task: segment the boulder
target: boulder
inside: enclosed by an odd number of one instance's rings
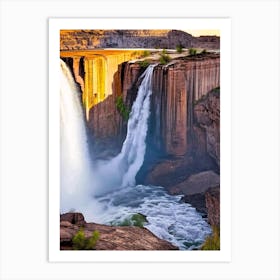
[[[191,204],[195,209],[203,215],[201,216],[207,217],[207,220],[210,225],[219,227],[220,225],[220,186],[218,185],[210,188],[205,191],[206,192],[187,195],[186,195],[180,200],[184,202]]]
[[[83,214],[79,213],[69,212],[70,213],[61,214],[60,217],[60,221],[66,221],[72,224],[83,226],[86,223],[84,218]]]
[[[190,176],[185,180],[178,184],[173,186],[170,188],[171,192],[176,193],[182,193],[186,195],[191,195],[204,193],[205,191],[211,187],[213,187],[220,184],[220,176],[213,171],[212,170],[208,170],[208,171],[201,172]]]
[[[203,215],[201,216],[205,216],[207,215],[207,211],[205,199],[205,194],[203,193],[198,193],[196,194],[186,195],[180,200],[186,203],[191,204],[195,209]]]

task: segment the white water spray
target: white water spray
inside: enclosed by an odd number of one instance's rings
[[[124,187],[135,186],[135,178],[143,163],[146,149],[146,137],[148,129],[148,120],[150,113],[150,97],[152,93],[152,80],[154,65],[150,65],[141,76],[142,81],[138,91],[137,97],[133,105],[128,122],[127,131],[127,135],[122,147],[121,153],[108,162],[102,162],[98,168],[102,188],[98,189],[102,193],[110,191],[117,188]]]
[[[85,211],[85,206],[91,201],[92,197],[91,192],[92,186],[91,163],[89,155],[86,131],[83,113],[78,90],[71,73],[66,64],[61,59],[60,64],[60,111],[61,145],[60,178],[61,187],[60,212],[66,212],[74,208],[77,211]]]

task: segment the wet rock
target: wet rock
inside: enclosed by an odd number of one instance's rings
[[[203,217],[207,217],[207,220],[210,225],[219,227],[220,225],[220,186],[219,185],[212,187],[208,188],[205,192],[186,195],[180,200],[184,202],[191,204],[197,211],[201,213]]]
[[[199,212],[205,217],[207,216],[207,211],[205,199],[205,194],[203,193],[198,193],[196,194],[186,195],[180,200],[186,203],[190,204]]]
[[[202,172],[189,176],[189,178],[176,185],[172,186],[171,190],[171,192],[173,188],[178,193],[182,193],[186,195],[191,195],[199,193],[203,193],[208,189],[215,186],[220,184],[220,176],[213,171],[210,170]]]
[[[208,189],[205,193],[205,200],[208,216],[208,222],[210,225],[219,227],[220,225],[220,187],[219,186],[212,188]]]

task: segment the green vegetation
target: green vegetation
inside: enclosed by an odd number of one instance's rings
[[[144,57],[142,58],[147,57],[151,55],[151,52],[148,50],[144,50],[141,55],[141,57]]]
[[[204,48],[201,52],[201,54],[206,54],[207,52],[206,48],[205,50]]]
[[[112,225],[119,226],[132,226],[143,227],[145,223],[147,223],[146,217],[143,215],[139,213],[135,214],[134,214],[130,217],[125,219],[121,222],[117,223],[112,223]]]
[[[133,51],[131,54],[132,57],[138,57],[139,59],[140,55],[140,52],[138,51]]]
[[[217,93],[220,92],[220,86],[217,87],[212,90],[213,91]]]
[[[177,53],[182,53],[183,51],[183,46],[180,44],[176,46],[176,49]]]
[[[212,227],[212,234],[208,237],[207,238],[201,248],[201,250],[220,250],[220,228],[218,227]]]
[[[73,245],[73,249],[76,250],[93,250],[98,240],[100,235],[98,231],[95,230],[90,238],[86,238],[83,229],[80,229],[72,239]]]
[[[129,115],[130,111],[129,110],[124,103],[122,96],[118,96],[116,100],[116,105],[117,109],[123,118],[127,121],[129,119]]]
[[[143,227],[144,225],[147,221],[145,216],[141,214],[137,213],[137,214],[132,215],[131,220],[134,226]]]
[[[196,55],[197,54],[197,50],[193,48],[190,48],[189,51],[189,55],[192,56]]]
[[[138,64],[139,64],[141,68],[147,68],[150,64],[151,63],[147,60],[142,60],[144,61],[139,61]]]
[[[219,97],[220,93],[220,86],[219,86],[215,88],[214,88],[208,92],[199,99],[197,100],[193,100],[193,105],[197,105],[199,103],[204,101],[208,99],[210,95],[212,95],[218,97]]]
[[[166,63],[170,62],[171,58],[167,53],[166,49],[163,49],[161,54],[160,52],[160,64],[168,64]]]

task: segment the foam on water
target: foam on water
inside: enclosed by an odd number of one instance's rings
[[[133,215],[139,213],[145,215],[148,223],[144,226],[160,238],[169,241],[183,250],[195,248],[204,242],[206,236],[211,233],[211,229],[208,224],[195,209],[188,204],[180,202],[181,195],[172,196],[166,193],[163,187],[155,186],[150,186],[138,185],[132,188],[123,188],[109,194],[98,197],[97,199],[102,208],[100,215],[96,218],[97,222],[107,224],[117,224],[122,222]]]

